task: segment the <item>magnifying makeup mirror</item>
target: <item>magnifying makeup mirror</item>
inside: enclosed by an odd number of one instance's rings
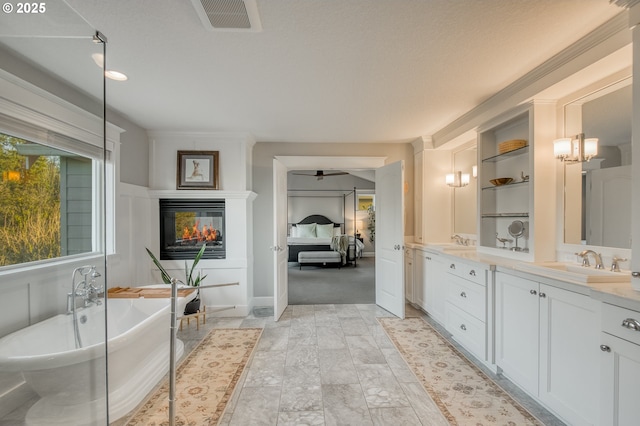
[[[515,246],[511,248],[514,251],[519,251],[523,250],[518,246],[518,238],[524,235],[525,230],[525,226],[523,222],[519,220],[515,220],[510,224],[508,228],[508,232],[515,240]]]

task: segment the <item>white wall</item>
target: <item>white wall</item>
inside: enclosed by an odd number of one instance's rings
[[[151,150],[150,188],[147,201],[135,194],[121,197],[121,202],[127,206],[140,204],[143,211],[148,211],[148,217],[125,216],[131,221],[127,224],[121,223],[123,228],[136,229],[140,226],[145,230],[146,247],[157,254],[159,250],[159,198],[213,198],[225,200],[225,231],[226,259],[202,259],[197,267],[207,277],[202,284],[207,285],[238,282],[238,286],[202,290],[202,298],[209,311],[228,306],[236,307],[220,314],[227,316],[246,316],[253,306],[253,201],[256,195],[250,191],[251,161],[249,154],[253,145],[253,139],[246,134],[170,132],[149,132]],[[219,190],[176,190],[177,154],[179,150],[219,151]],[[161,278],[149,260],[146,252],[139,241],[129,239],[128,247],[136,251],[132,255],[140,260],[127,274],[132,277],[158,282]],[[182,279],[184,275],[184,261],[162,261],[163,265],[170,273]],[[127,239],[126,230],[118,234]],[[132,207],[122,207],[123,214]]]

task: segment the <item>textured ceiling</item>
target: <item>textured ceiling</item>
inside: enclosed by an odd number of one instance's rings
[[[605,0],[257,0],[263,31],[254,33],[206,31],[189,1],[161,0],[66,0],[88,24],[108,36],[107,66],[127,73],[129,80],[122,83],[108,82],[108,105],[148,130],[249,132],[259,141],[314,142],[360,142],[405,141],[432,134],[623,10]],[[64,75],[70,80],[81,83],[82,78]],[[55,59],[47,65],[55,70]]]

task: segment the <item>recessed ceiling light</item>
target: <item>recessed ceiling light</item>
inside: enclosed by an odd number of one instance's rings
[[[129,78],[126,75],[120,72],[112,70],[105,71],[105,76],[111,80],[120,81],[125,81]],[[98,67],[103,68],[104,66],[104,57],[102,53],[95,53],[91,55],[91,57]]]
[[[120,72],[112,70],[108,70],[106,71],[105,72],[105,76],[110,79],[112,80],[119,81],[125,81],[129,78],[126,75]]]
[[[104,64],[104,58],[102,53],[93,53],[91,56],[93,60],[98,67],[102,68]]]

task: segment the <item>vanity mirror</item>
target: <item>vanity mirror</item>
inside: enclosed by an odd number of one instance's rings
[[[477,154],[476,141],[469,144],[465,144],[460,150],[453,152],[453,171],[460,171],[464,174],[470,174],[469,185],[454,188],[453,203],[454,220],[453,221],[453,234],[477,234],[477,220],[477,180],[473,175],[473,168],[477,163]]]
[[[588,162],[564,163],[564,243],[569,244],[581,244],[617,248],[630,248],[631,240],[631,129],[632,95],[631,77],[565,105],[565,135],[569,136],[582,133],[588,138],[598,138],[598,154]]]

